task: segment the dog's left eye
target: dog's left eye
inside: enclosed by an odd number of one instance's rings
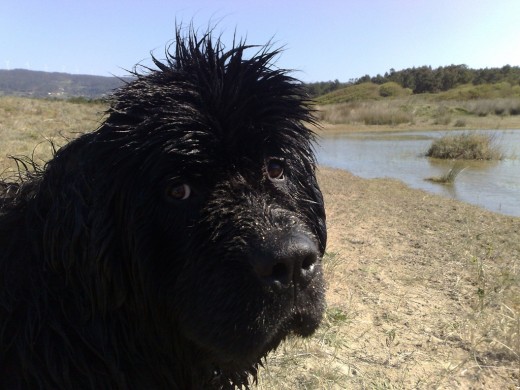
[[[282,162],[278,160],[270,160],[267,164],[267,173],[269,180],[273,181],[276,180],[283,180],[284,178],[284,166]]]
[[[191,194],[191,188],[189,185],[185,184],[176,184],[178,185],[174,185],[167,190],[167,196],[172,199],[177,200],[185,200],[189,198]]]

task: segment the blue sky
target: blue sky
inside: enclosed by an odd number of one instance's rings
[[[2,0],[0,4],[0,69],[24,68],[38,70],[105,75],[123,75],[137,63],[147,64],[151,50],[159,58],[163,58],[164,48],[173,37],[175,21],[189,23],[192,19],[195,26],[204,29],[210,24],[217,24],[216,31],[222,33],[225,41],[230,42],[234,30],[252,44],[263,44],[273,38],[276,46],[285,46],[285,51],[277,62],[279,67],[299,70],[295,76],[307,82],[333,80],[347,81],[352,78],[415,66],[429,65],[433,67],[463,63],[473,68],[500,67],[505,64],[520,66],[520,0],[298,0],[233,1],[229,0],[88,0]]]

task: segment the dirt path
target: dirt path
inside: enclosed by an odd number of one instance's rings
[[[402,389],[514,389],[520,386],[520,218],[501,216],[476,207],[409,188],[400,182],[387,179],[364,180],[344,171],[322,168],[319,177],[325,198],[328,218],[329,245],[324,263],[329,284],[327,316],[323,326],[313,339],[304,343],[290,342],[268,360],[268,370],[260,379],[260,388]]]

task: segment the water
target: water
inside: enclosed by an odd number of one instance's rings
[[[326,166],[344,169],[358,176],[366,178],[396,178],[410,186],[480,206],[493,211],[508,215],[520,216],[520,130],[490,130],[485,133],[493,133],[506,158],[500,161],[477,161],[465,163],[468,167],[458,175],[453,185],[444,185],[424,180],[430,177],[442,176],[454,165],[453,161],[430,159],[424,156],[432,141],[447,133],[438,131],[378,133],[374,132],[358,133],[351,133],[322,137],[316,150],[319,164]],[[456,134],[458,131],[450,131],[449,134]]]

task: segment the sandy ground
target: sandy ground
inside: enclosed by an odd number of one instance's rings
[[[328,307],[344,309],[350,320],[339,331],[344,332],[346,361],[359,376],[352,384],[367,387],[367,377],[373,388],[389,388],[513,388],[519,385],[519,314],[520,219],[491,213],[476,207],[411,189],[398,181],[388,180],[363,180],[340,170],[322,169],[320,175],[328,216],[329,256],[335,264],[329,272]]]
[[[260,388],[343,389],[520,389],[520,218],[500,215],[476,207],[407,187],[399,181],[384,179],[365,180],[340,170],[320,168],[319,177],[326,204],[329,240],[324,264],[328,283],[328,310],[323,326],[310,341],[290,343],[268,359],[267,370],[260,378]]]

